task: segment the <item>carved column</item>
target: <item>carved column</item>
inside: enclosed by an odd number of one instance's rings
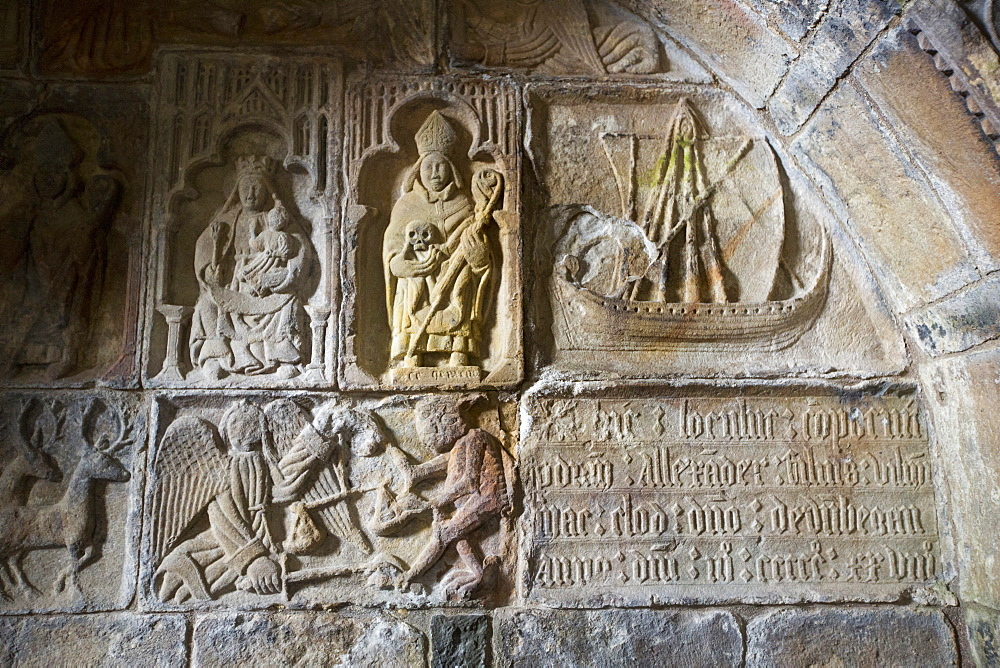
[[[157,376],[158,381],[182,381],[184,376],[179,367],[181,332],[181,328],[184,322],[192,315],[193,311],[192,307],[166,304],[162,304],[157,307],[157,311],[163,315],[168,325],[168,337],[165,361],[161,370]]]

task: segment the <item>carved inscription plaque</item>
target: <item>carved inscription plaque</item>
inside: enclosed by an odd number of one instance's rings
[[[525,494],[526,595],[532,600],[557,605],[680,603],[735,600],[769,602],[848,600],[889,600],[932,583],[941,569],[926,421],[915,396],[846,397],[818,396],[571,398],[534,397],[527,406],[532,415],[521,460]]]

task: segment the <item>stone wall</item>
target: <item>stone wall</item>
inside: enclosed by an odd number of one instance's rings
[[[1000,599],[994,551],[1000,481],[995,442],[1000,251],[1000,13],[991,0],[768,2],[761,0],[555,0],[493,3],[476,0],[230,2],[226,0],[25,0],[0,7],[0,432],[0,626],[4,665],[471,665],[898,666],[996,665]]]

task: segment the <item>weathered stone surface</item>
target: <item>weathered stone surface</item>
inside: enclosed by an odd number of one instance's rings
[[[1000,208],[1000,160],[993,142],[985,136],[976,117],[966,113],[966,99],[952,90],[948,77],[936,70],[935,60],[919,48],[915,37],[903,29],[896,29],[880,40],[853,71],[855,79],[861,83],[865,92],[891,120],[894,131],[898,133],[908,152],[925,171],[960,233],[967,242],[976,265],[983,272],[996,270],[1000,261],[1000,221],[996,213]]]
[[[596,392],[584,394],[578,386],[575,396],[530,394],[523,409],[524,441],[519,457],[524,485],[524,594],[529,602],[576,607],[702,602],[792,602],[806,600],[895,600],[909,592],[923,592],[941,577],[936,510],[926,417],[912,393],[791,394],[783,396],[715,395]]]
[[[501,604],[509,597],[514,564],[511,519],[514,477],[512,409],[491,399],[438,396],[413,400],[361,401],[318,395],[232,398],[201,394],[175,394],[157,401],[154,444],[151,451],[142,578],[149,605],[157,608],[254,607],[348,603],[418,607],[484,601]]]
[[[344,388],[447,389],[513,386],[523,378],[521,242],[521,155],[520,92],[507,82],[407,79],[358,82],[348,90],[347,107],[354,112],[347,125],[348,195],[343,236],[344,331],[340,379]]]
[[[24,56],[30,10],[30,6],[25,3],[11,2],[0,8],[0,69],[12,69],[20,66]]]
[[[0,612],[115,610],[126,607],[133,598],[137,568],[137,538],[141,522],[139,496],[143,487],[143,464],[140,452],[146,437],[146,409],[138,395],[127,393],[5,393],[0,396],[0,423],[3,427],[0,478],[0,558],[5,564],[0,581]]]
[[[920,343],[928,353],[935,356],[963,351],[1000,336],[1000,275],[992,274],[963,289],[953,296],[911,313],[906,318],[905,322],[914,339]]]
[[[546,208],[535,217],[532,326],[538,355],[536,364],[546,366],[545,376],[569,379],[676,375],[680,368],[691,374],[738,376],[742,375],[867,373],[901,367],[900,342],[879,334],[892,328],[864,266],[802,177],[785,181],[780,174],[786,166],[753,127],[744,127],[732,99],[719,95],[678,96],[655,91],[601,93],[562,86],[533,86],[530,90],[539,129],[533,136],[532,154],[541,173]],[[670,190],[679,169],[669,157],[684,140],[675,130],[688,119],[698,128],[694,148],[704,181],[690,196],[704,201],[692,223],[685,224],[684,192]],[[689,259],[689,248],[707,235],[719,250],[708,246]],[[713,270],[721,279],[712,284]]]
[[[894,0],[841,0],[833,3],[808,43],[808,48],[793,64],[767,107],[781,131],[791,135],[812,113],[842,75],[889,22],[895,12],[899,12],[899,4]]]
[[[193,641],[192,664],[199,667],[221,666],[292,665],[307,667],[334,666],[380,666],[403,668],[426,666],[426,641],[422,633],[408,624],[389,618],[378,619],[349,617],[328,613],[229,613],[199,617],[195,623]]]
[[[1000,665],[1000,614],[996,610],[972,604],[964,604],[963,607],[968,641],[974,663],[978,666],[993,666]]]
[[[692,668],[742,666],[743,640],[739,623],[731,613],[723,611],[637,611],[607,610],[580,612],[507,608],[497,612],[494,654],[498,666],[556,666],[565,665],[588,666],[633,665],[683,666]]]
[[[669,0],[628,0],[625,4],[642,16],[648,17],[668,34],[674,37],[700,57],[753,106],[760,108],[774,91],[796,53],[792,46],[773,31],[751,10],[731,0],[710,0],[696,4]]]
[[[793,145],[806,159],[814,177],[829,199],[842,202],[839,212],[858,236],[858,242],[873,265],[877,278],[888,292],[895,308],[904,311],[923,302],[941,297],[978,278],[979,274],[960,235],[956,232],[947,211],[921,171],[911,161],[897,135],[879,119],[879,113],[855,86],[848,83],[838,87],[825,101]],[[860,159],[844,161],[846,154]]]
[[[435,10],[430,0],[390,0],[374,4],[365,0],[350,0],[335,3],[294,0],[276,5],[266,0],[197,2],[189,0],[168,0],[161,2],[118,0],[83,0],[70,6],[55,0],[43,0],[41,5],[39,70],[48,75],[105,77],[140,73],[150,69],[153,54],[159,45],[194,44],[235,48],[254,46],[310,46],[335,47],[342,52],[372,64],[408,69],[425,69],[434,62]]]
[[[454,667],[473,668],[491,666],[490,655],[491,636],[490,631],[490,617],[486,615],[435,615],[431,621],[431,668],[450,668]]]
[[[783,34],[795,41],[801,41],[822,19],[826,14],[831,4],[829,0],[804,0],[794,3],[776,2],[772,0],[748,0],[748,4],[765,19],[770,23],[775,23]]]
[[[0,618],[0,664],[14,668],[37,668],[68,665],[102,667],[145,665],[174,666],[182,665],[186,662],[188,654],[185,644],[186,623],[183,617],[175,615],[139,615],[122,613],[110,615],[53,616],[28,618],[20,617]]]
[[[995,435],[1000,427],[1000,413],[994,409],[1000,372],[1000,355],[994,343],[979,350],[955,356],[943,357],[921,366],[920,372],[934,416],[934,425],[939,451],[938,458],[943,479],[942,489],[948,493],[949,507],[962,510],[950,514],[959,579],[959,596],[963,600],[1000,610],[1000,585],[995,576],[998,565],[995,524],[1000,521],[995,500],[1000,495],[1000,454],[995,446]]]
[[[95,383],[127,387],[136,384],[137,325],[142,291],[143,259],[141,238],[144,180],[140,159],[146,155],[148,114],[142,92],[121,87],[61,86],[32,92],[31,114],[12,119],[1,129],[3,150],[0,156],[0,227],[3,231],[4,249],[0,264],[0,312],[5,326],[0,331],[0,383],[19,386],[78,386]]]
[[[938,610],[881,607],[877,608],[833,609],[827,608],[777,610],[752,618],[746,625],[747,643],[746,664],[748,668],[780,667],[794,665],[856,666],[860,668],[874,668],[888,664],[901,667],[958,666],[958,658],[953,629]]]
[[[155,169],[152,230],[155,285],[148,298],[145,376],[150,386],[219,387],[328,386],[334,383],[337,322],[336,248],[330,227],[337,214],[338,181],[333,167],[339,151],[340,63],[336,58],[235,57],[211,53],[174,52],[161,58],[157,145],[163,157]]]

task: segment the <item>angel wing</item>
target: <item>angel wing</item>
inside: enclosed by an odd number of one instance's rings
[[[177,419],[170,424],[162,439],[152,466],[152,475],[157,484],[152,501],[154,563],[158,563],[174,546],[193,520],[205,509],[209,502],[228,487],[229,459],[223,449],[212,424],[200,418],[185,416]]]
[[[327,530],[355,545],[367,554],[371,551],[370,543],[352,518],[348,504],[344,503],[350,485],[343,464],[342,453],[335,450],[328,456],[323,455],[330,450],[326,440],[314,427],[303,410],[291,400],[274,400],[263,409],[272,430],[273,452],[278,459],[274,462],[277,473],[275,480],[276,497],[284,494],[304,503],[307,508],[314,509]]]

